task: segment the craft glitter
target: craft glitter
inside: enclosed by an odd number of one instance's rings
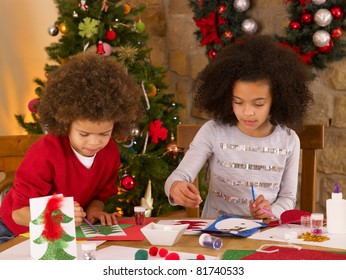
[[[135,208],[134,206],[134,210],[135,224],[138,225],[144,225],[145,217],[145,207],[140,206],[136,206]]]
[[[204,233],[200,236],[199,240],[199,244],[202,246],[206,247],[210,247],[217,250],[221,248],[222,246],[222,239],[217,237],[211,236],[210,234]]]
[[[319,213],[312,213],[311,216],[311,234],[316,235],[321,235],[323,231],[323,214]]]

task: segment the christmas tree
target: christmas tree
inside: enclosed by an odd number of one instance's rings
[[[63,223],[70,223],[73,219],[63,213],[60,209],[63,197],[56,195],[50,198],[47,203],[46,207],[42,213],[35,219],[31,222],[35,225],[44,225],[44,229],[41,235],[36,239],[33,242],[40,245],[41,244],[48,243],[47,250],[40,259],[43,260],[71,260],[76,258],[71,255],[64,250],[67,246],[67,243],[75,240],[75,237],[71,236],[65,232],[61,225]]]
[[[126,68],[129,74],[134,77],[143,93],[143,103],[146,109],[145,119],[132,132],[132,139],[115,139],[120,150],[122,163],[119,173],[117,185],[120,191],[118,195],[109,199],[106,205],[106,211],[113,212],[117,210],[126,216],[132,216],[134,205],[141,205],[141,199],[146,194],[144,198],[151,209],[151,215],[156,216],[173,210],[164,193],[164,182],[177,165],[181,154],[174,141],[176,134],[176,126],[179,122],[178,114],[181,104],[174,102],[174,95],[164,92],[168,87],[164,82],[165,69],[161,67],[152,65],[150,58],[151,49],[147,47],[148,36],[145,32],[145,23],[140,19],[145,7],[141,6],[136,8],[117,0],[55,0],[58,13],[58,17],[53,25],[48,28],[48,33],[52,36],[60,35],[59,41],[53,43],[45,49],[49,59],[52,63],[44,65],[46,73],[53,71],[62,64],[68,63],[69,57],[83,51],[91,51],[115,60]],[[38,122],[37,106],[44,91],[45,81],[41,79],[34,79],[37,85],[36,92],[37,97],[30,101],[28,105],[33,121],[26,121],[24,115],[16,115],[17,122],[29,133],[44,133]],[[146,191],[148,184],[150,192]]]

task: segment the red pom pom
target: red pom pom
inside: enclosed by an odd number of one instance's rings
[[[164,248],[161,248],[159,251],[159,255],[160,257],[164,257],[168,254],[168,250]]]
[[[156,256],[158,252],[158,248],[156,246],[152,246],[149,250],[149,255],[152,256]]]
[[[165,260],[180,260],[180,258],[178,254],[174,252],[170,253],[165,257]]]
[[[199,253],[196,257],[197,260],[205,260],[205,256],[200,254]]]

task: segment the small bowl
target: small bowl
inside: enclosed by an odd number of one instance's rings
[[[141,230],[144,235],[147,239],[152,245],[156,245],[173,246],[180,238],[187,228],[188,228],[189,224],[175,225],[171,225],[157,224],[153,222],[152,222],[147,225],[146,226],[141,228]]]

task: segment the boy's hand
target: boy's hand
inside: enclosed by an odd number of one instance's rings
[[[80,207],[79,203],[75,201],[74,202],[74,211],[75,225],[76,227],[79,226],[83,223],[83,219],[86,215],[86,214],[83,209],[84,208]]]

